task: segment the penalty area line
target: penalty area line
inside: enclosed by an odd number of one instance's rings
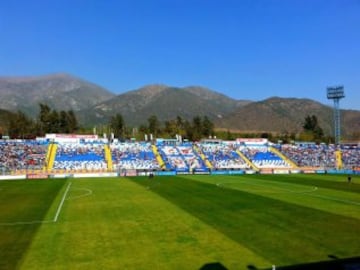
[[[67,187],[63,195],[60,203],[57,209],[57,211],[53,220],[39,220],[27,221],[9,222],[2,222],[1,221],[0,226],[13,226],[22,225],[41,224],[46,224],[53,223],[57,222],[58,218],[65,200],[70,188],[71,184],[71,182],[70,182]]]
[[[70,182],[67,187],[64,193],[60,203],[58,207],[57,211],[53,220],[53,222],[57,222],[58,217],[60,213],[65,200],[67,194],[69,190],[72,183]]]

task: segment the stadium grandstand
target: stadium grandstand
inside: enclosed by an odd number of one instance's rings
[[[274,144],[265,139],[247,139],[241,138],[233,141],[213,140],[204,140],[197,142],[183,142],[173,139],[158,139],[152,142],[138,142],[134,141],[122,142],[115,140],[110,142],[106,139],[93,135],[49,134],[45,137],[34,140],[0,140],[0,174],[5,175],[44,173],[49,175],[63,173],[69,174],[76,173],[117,173],[131,170],[133,174],[153,172],[159,175],[164,174],[186,174],[190,173],[203,174],[282,173],[319,172],[360,173],[360,144],[342,144],[338,149],[334,145],[320,144],[309,142],[297,142],[290,144]]]

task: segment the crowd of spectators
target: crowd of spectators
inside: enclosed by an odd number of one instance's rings
[[[58,170],[84,170],[88,171],[97,170],[103,170],[107,169],[107,163],[105,159],[104,147],[104,143],[94,143],[85,142],[81,143],[58,143],[57,152],[55,158],[53,169]]]
[[[240,156],[236,151],[236,147],[232,145],[217,143],[218,144],[210,143],[200,143],[199,146],[201,150],[212,165],[216,169],[244,169],[249,167],[247,164]]]
[[[176,146],[168,145],[159,145],[158,147],[160,155],[161,155],[166,165],[167,169],[173,169],[181,171],[189,170],[189,166],[187,164],[183,156],[177,148]]]
[[[159,169],[159,165],[153,152],[150,143],[146,142],[142,143],[129,143],[123,142],[125,143],[111,143],[110,147],[112,154],[113,165],[114,169],[137,169],[150,170]]]
[[[334,145],[316,144],[283,144],[280,149],[282,153],[283,153],[300,167],[309,167],[328,168],[332,168],[336,167],[335,147]]]
[[[204,162],[194,150],[193,147],[193,145],[189,143],[187,143],[177,146],[177,148],[184,159],[188,167],[192,169],[200,169],[205,170],[206,168]]]
[[[239,150],[258,168],[290,168],[291,166],[287,161],[282,159],[282,158],[271,151],[269,150],[269,146],[265,145],[253,146],[244,146],[244,145],[239,147]]]
[[[348,169],[352,169],[356,167],[360,167],[360,146],[358,145],[342,145],[341,147],[342,157],[342,161],[344,168]]]
[[[218,143],[207,143],[201,142],[194,145],[191,143],[158,145],[159,153],[165,163],[167,169],[180,171],[199,170],[207,170],[205,162],[210,162],[214,169],[246,169],[251,168],[242,157],[243,155],[259,168],[291,168],[290,164],[279,156],[266,145],[254,145]],[[80,142],[78,143],[58,143],[53,169],[58,170],[92,171],[97,170],[106,170],[108,166],[105,155],[105,144],[101,142]],[[46,167],[46,155],[48,146],[47,142],[15,140],[0,140],[0,173],[4,174],[18,170],[40,170]],[[113,163],[113,169],[127,169],[156,170],[160,169],[159,160],[155,157],[151,142],[114,142],[109,145]],[[309,143],[279,144],[275,147],[299,167],[307,167],[327,169],[335,168],[337,164],[335,152],[337,148],[333,145]],[[343,168],[350,169],[360,167],[360,147],[355,143],[354,145],[341,145],[342,160]]]
[[[10,171],[23,170],[39,170],[43,168],[45,164],[46,154],[48,144],[43,142],[31,141],[0,141],[0,173],[5,173]]]

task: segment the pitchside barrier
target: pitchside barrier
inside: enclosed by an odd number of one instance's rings
[[[145,176],[150,176],[150,174],[156,176],[164,176],[187,175],[193,174],[196,175],[232,175],[255,174],[296,174],[300,173],[311,174],[341,174],[354,175],[352,174],[360,175],[360,170],[358,168],[353,170],[347,169],[338,170],[334,169],[308,169],[300,170],[268,169],[259,171],[249,170],[222,170],[200,171],[183,171],[179,172],[175,171],[159,171],[129,170],[122,170],[118,172],[79,172],[66,173],[62,172],[56,173],[37,172],[32,171],[24,174],[18,174],[0,175],[0,180],[11,180],[34,179],[43,179],[88,178],[96,178],[117,177],[122,178],[122,177]]]

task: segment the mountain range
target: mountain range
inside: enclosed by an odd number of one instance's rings
[[[57,110],[74,110],[81,124],[85,126],[91,126],[108,123],[111,116],[117,113],[121,114],[128,126],[136,126],[147,123],[147,119],[152,115],[156,115],[161,122],[167,120],[174,119],[178,116],[190,120],[195,116],[206,116],[214,122],[216,127],[226,129],[240,131],[289,133],[302,131],[302,126],[306,115],[316,115],[326,134],[332,134],[333,118],[332,108],[310,99],[271,97],[262,101],[236,100],[215,91],[198,86],[193,86],[181,88],[157,84],[149,85],[117,95],[102,87],[95,84],[68,74],[59,73],[50,75],[34,77],[0,77],[0,124],[6,122],[6,114],[20,110],[32,117],[36,117],[39,110],[39,103],[44,103]],[[360,111],[352,110],[341,110],[342,127],[344,136],[349,138],[360,137]]]

